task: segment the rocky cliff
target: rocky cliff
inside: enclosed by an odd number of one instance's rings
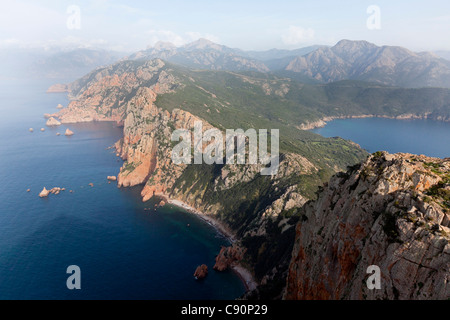
[[[249,97],[248,90],[264,90],[266,96],[282,99],[276,92],[279,86],[266,80],[254,80],[241,75],[211,72],[204,74],[175,67],[160,60],[146,61],[126,61],[97,70],[67,86],[71,103],[57,114],[59,121],[63,123],[95,121],[115,121],[124,127],[124,137],[114,145],[124,163],[117,178],[119,187],[142,186],[142,200],[146,201],[155,196],[182,201],[219,222],[239,240],[233,247],[219,254],[217,269],[224,269],[237,263],[245,264],[259,281],[265,283],[275,278],[283,284],[292,249],[295,227],[298,217],[295,211],[313,195],[315,187],[323,182],[333,173],[361,159],[365,154],[361,149],[341,139],[328,139],[295,129],[295,135],[288,140],[283,140],[287,135],[282,135],[279,171],[273,176],[261,176],[262,164],[250,165],[197,165],[173,164],[171,155],[175,143],[171,141],[171,134],[176,129],[186,129],[192,132],[196,121],[202,121],[203,131],[214,128],[223,132],[232,121],[235,130],[257,119],[254,128],[271,128],[277,120],[281,126],[282,119],[263,120],[245,109],[235,110],[236,106],[227,100],[248,101]],[[232,86],[224,92],[222,87],[210,88],[211,77],[233,78]],[[169,108],[169,100],[164,100],[160,97],[174,97],[181,100]],[[280,296],[283,286],[276,285],[275,295]],[[210,110],[216,110],[217,116],[211,117]],[[241,252],[235,256],[224,252]],[[244,85],[234,85],[235,80]]]
[[[356,166],[346,173],[337,174],[323,188],[316,201],[309,202],[300,209],[301,218],[296,228],[296,235],[284,299],[450,299],[450,158],[444,160],[406,154],[390,154],[378,152],[361,165]],[[379,266],[381,273],[381,289],[369,290],[366,283],[368,277],[367,268],[372,265]]]

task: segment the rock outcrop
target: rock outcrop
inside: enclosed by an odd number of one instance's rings
[[[109,176],[108,175],[107,180],[112,181],[117,181],[117,177],[115,176]]]
[[[316,200],[305,205],[301,211],[302,216],[296,228],[296,236],[284,298],[290,299],[450,299],[450,159],[438,159],[406,154],[392,155],[379,151],[361,165],[353,168],[349,172],[336,175],[326,184]],[[370,290],[366,283],[369,276],[367,268],[374,265],[381,269],[381,289]]]
[[[61,124],[61,122],[60,122],[53,117],[51,117],[47,120],[46,125],[49,126],[60,126]]]
[[[51,192],[44,187],[42,191],[40,192],[39,197],[43,198],[48,197],[48,196],[50,193]]]
[[[56,85],[52,85],[49,89],[48,87],[47,93],[60,93],[69,92],[69,86],[65,84],[54,84]]]
[[[224,271],[233,266],[239,263],[243,258],[245,253],[245,249],[241,247],[236,246],[233,246],[229,247],[222,247],[220,252],[216,258],[216,262],[213,268],[214,270],[219,271]]]
[[[208,274],[208,268],[207,266],[203,264],[204,265],[198,266],[194,273],[194,278],[197,280],[201,280],[205,278]]]

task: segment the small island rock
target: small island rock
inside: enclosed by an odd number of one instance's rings
[[[71,136],[75,134],[69,129],[66,129],[65,136]]]
[[[51,192],[44,187],[40,194],[39,193],[39,197],[43,198],[48,196],[50,193]]]
[[[203,264],[204,265],[198,266],[194,274],[195,279],[198,280],[204,279],[207,276],[208,272],[208,268],[207,266]]]

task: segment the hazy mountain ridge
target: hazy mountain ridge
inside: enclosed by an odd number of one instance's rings
[[[96,68],[114,63],[120,59],[126,54],[109,50],[79,48],[81,49],[53,49],[49,50],[39,49],[7,49],[0,51],[0,76],[7,78],[45,78],[73,80],[81,77]]]
[[[343,80],[356,80],[403,87],[450,87],[450,62],[436,54],[429,52],[416,53],[401,47],[385,46],[380,47],[365,41],[357,41],[343,40],[332,47],[318,45],[292,50],[273,49],[264,51],[246,51],[221,45],[205,39],[201,39],[179,47],[167,42],[159,42],[145,50],[142,50],[125,57],[123,53],[97,49],[54,50],[52,51],[23,49],[17,50],[6,50],[0,53],[0,77],[16,77],[25,76],[70,79],[78,78],[95,68],[116,62],[121,59],[138,60],[151,60],[157,58],[180,65],[202,70],[243,71],[252,71],[270,73],[308,83],[327,83]]]
[[[358,80],[375,82],[383,84],[405,87],[450,87],[450,62],[429,52],[415,53],[402,47],[384,46],[380,47],[365,41],[356,41],[342,40],[333,47],[329,48],[321,48],[304,56],[295,58],[285,70],[296,72],[325,83],[343,80]]]

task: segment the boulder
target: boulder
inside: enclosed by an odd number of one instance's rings
[[[62,109],[65,107],[63,105],[59,104],[58,103],[57,109]]]
[[[112,181],[117,181],[117,177],[115,176],[109,176],[108,175],[107,180]]]
[[[74,131],[73,133],[70,129],[66,129],[65,136],[70,136],[74,135]]]
[[[34,132],[34,130],[35,129],[31,128],[30,127],[29,132]]]
[[[39,193],[39,197],[44,198],[44,197],[48,197],[48,196],[50,193],[51,192],[44,187],[40,194]]]
[[[199,280],[203,279],[207,276],[208,272],[208,267],[204,264],[200,266],[195,270],[194,276],[196,280]]]

